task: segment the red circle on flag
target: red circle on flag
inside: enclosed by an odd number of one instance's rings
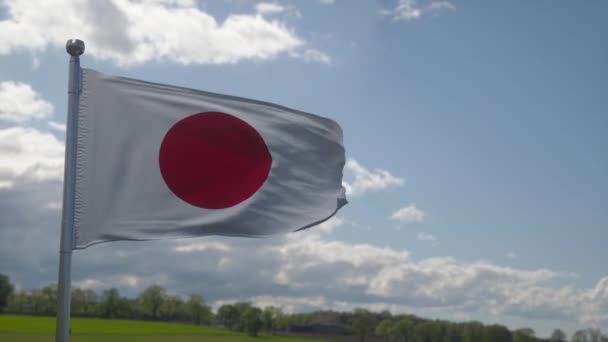
[[[193,206],[210,209],[221,209],[234,206],[251,197],[263,185],[269,174],[272,162],[272,157],[262,136],[248,123],[232,115],[219,112],[203,112],[184,118],[171,127],[165,136],[160,147],[159,160],[161,175],[169,188],[176,196]]]

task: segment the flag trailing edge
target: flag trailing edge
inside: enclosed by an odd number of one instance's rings
[[[261,237],[309,228],[330,218],[347,203],[342,182],[342,173],[345,162],[342,130],[337,123],[329,119],[265,102],[107,75],[88,69],[82,69],[82,82],[78,115],[74,223],[74,249],[82,249],[100,242],[120,240],[144,240],[212,235]]]

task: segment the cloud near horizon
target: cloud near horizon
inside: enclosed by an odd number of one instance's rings
[[[548,269],[524,269],[502,266],[485,261],[464,262],[451,257],[433,257],[417,259],[407,250],[369,244],[334,240],[321,229],[314,229],[268,239],[254,239],[218,237],[142,242],[118,242],[99,245],[74,253],[73,282],[77,286],[101,290],[116,286],[124,295],[133,296],[149,285],[159,284],[177,295],[202,294],[214,305],[239,300],[249,300],[259,304],[282,306],[289,311],[324,309],[349,310],[355,307],[364,307],[376,310],[389,309],[394,312],[414,312],[439,309],[446,313],[475,316],[482,308],[495,315],[506,314],[528,319],[571,320],[588,325],[599,325],[608,323],[605,309],[608,305],[608,277],[601,278],[592,288],[578,288],[550,285],[556,280],[568,280],[572,275]],[[47,208],[43,205],[60,197],[60,182],[23,182],[11,189],[0,190],[0,214],[11,219],[0,222],[0,268],[21,288],[40,287],[56,280],[59,221],[60,211]],[[332,229],[341,229],[343,220],[332,223]]]

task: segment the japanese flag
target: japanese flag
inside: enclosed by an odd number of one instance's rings
[[[216,235],[258,237],[304,229],[318,224],[334,215],[346,202],[344,189],[341,184],[345,155],[341,128],[332,120],[264,102],[124,78],[105,75],[89,69],[83,69],[78,118],[74,227],[74,245],[78,250],[100,242],[119,240],[141,240]]]

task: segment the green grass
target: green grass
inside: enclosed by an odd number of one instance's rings
[[[250,337],[244,334],[220,329],[209,328],[183,324],[121,320],[88,319],[84,318],[73,318],[71,322],[72,330],[72,336],[71,341],[78,342],[99,342],[103,341],[118,342],[166,342],[170,341],[181,342],[192,342],[196,341],[215,342],[312,342],[319,340],[274,336],[261,336],[256,338]],[[0,342],[50,342],[54,341],[55,323],[55,318],[49,317],[41,317],[6,315],[0,315]]]

